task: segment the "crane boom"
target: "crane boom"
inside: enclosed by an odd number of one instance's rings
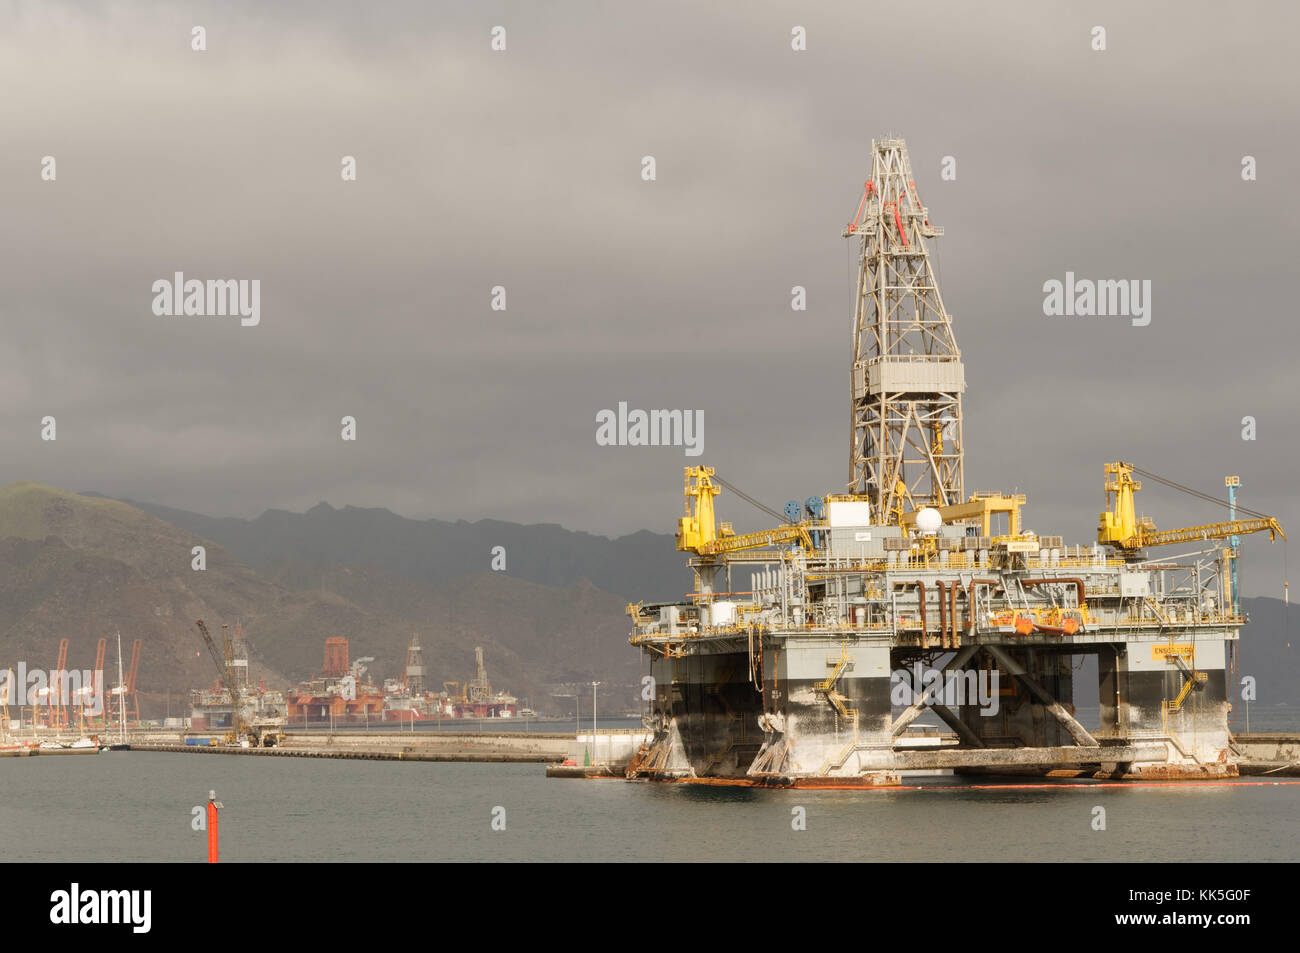
[[[735,534],[730,523],[716,524],[714,499],[721,492],[717,485],[722,483],[711,466],[685,467],[684,494],[687,514],[678,521],[677,549],[709,556],[749,549],[764,548],[798,540],[808,551],[814,548],[807,527],[802,523],[789,524],[775,529],[739,535]]]
[[[220,677],[230,692],[232,705],[232,731],[237,739],[245,733],[245,727],[242,716],[242,699],[229,659],[218,648],[203,620],[199,619],[195,623],[201,634]]]
[[[224,680],[227,676],[225,661],[223,655],[218,649],[203,620],[199,619],[196,623],[220,677]]]
[[[1139,531],[1139,547],[1144,547],[1177,544],[1196,540],[1225,539],[1235,535],[1243,535],[1265,531],[1269,532],[1271,541],[1280,536],[1285,540],[1285,533],[1276,519],[1270,517],[1263,519],[1236,520],[1166,531]]]
[[[810,535],[806,527],[800,524],[780,527],[770,530],[738,535],[723,536],[699,545],[695,550],[701,555],[715,555],[743,550],[774,546],[786,542],[800,542],[806,550],[812,550],[813,546]]]
[[[1131,463],[1118,462],[1105,465],[1107,504],[1111,509],[1100,514],[1098,542],[1129,554],[1148,547],[1176,544],[1199,540],[1224,539],[1268,530],[1271,541],[1280,535],[1285,541],[1286,535],[1276,518],[1261,515],[1256,519],[1233,520],[1163,531],[1157,530],[1150,517],[1137,517],[1134,496],[1142,484],[1131,476],[1136,468]],[[1178,486],[1162,479],[1163,483]]]

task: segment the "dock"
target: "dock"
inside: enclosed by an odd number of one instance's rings
[[[1253,733],[1234,736],[1231,748],[1238,760],[1238,770],[1243,775],[1257,776],[1300,777],[1300,732],[1285,732],[1281,733]]]
[[[175,753],[248,755],[264,757],[331,758],[335,759],[434,762],[523,763],[550,763],[564,758],[573,739],[571,734],[508,732],[490,733],[464,732],[354,731],[332,732],[326,731],[291,732],[275,747],[244,747],[219,744],[197,744],[178,737],[141,739],[132,743],[133,750]]]
[[[980,752],[961,751],[957,734],[926,729],[924,740],[916,738],[896,766],[906,775],[962,773],[987,776],[1037,774],[1042,770],[1026,770],[1051,763],[1056,769],[1050,773],[1054,777],[1090,775],[1092,771],[1076,770],[1089,759],[1103,757],[1098,753],[1063,747],[1044,755],[1036,749],[986,749]],[[1238,734],[1232,737],[1233,763],[1241,776],[1274,777],[1300,777],[1300,732]],[[590,731],[570,744],[570,754],[565,762],[548,765],[547,778],[625,778],[636,752],[612,738],[607,749],[605,740],[598,735],[600,756],[589,761],[582,758],[591,740]],[[1144,756],[1143,749],[1131,746],[1106,746],[1102,763],[1114,763],[1113,759],[1138,759]],[[784,779],[758,778],[746,782],[758,786],[823,786],[815,783],[801,784]],[[1153,778],[1160,781],[1198,780],[1186,772],[1166,778]],[[1206,777],[1220,776],[1206,771]]]

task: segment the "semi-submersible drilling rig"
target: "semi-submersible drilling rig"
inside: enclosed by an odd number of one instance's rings
[[[780,527],[743,535],[715,519],[715,499],[727,485],[710,467],[688,467],[677,544],[695,573],[695,591],[682,602],[629,605],[635,628],[631,641],[648,656],[653,688],[648,724],[653,735],[628,765],[628,777],[805,786],[893,784],[903,771],[951,768],[996,773],[1073,773],[1112,777],[1170,778],[1234,776],[1227,696],[1242,616],[1235,582],[1238,536],[1254,532],[1283,533],[1271,517],[1235,520],[1235,476],[1227,479],[1233,513],[1227,522],[1162,532],[1135,511],[1136,474],[1161,480],[1124,462],[1105,465],[1107,501],[1096,543],[1065,546],[1060,536],[1035,535],[1020,524],[1024,495],[964,493],[962,432],[963,365],[928,257],[927,241],[940,235],[918,197],[903,140],[889,139],[872,143],[872,171],[854,220],[842,233],[860,247],[851,384],[852,412],[849,492],[787,504]],[[1101,729],[1089,732],[1074,716],[1073,658],[1096,655]],[[928,708],[950,729],[923,740],[907,728]],[[1195,544],[1201,551],[1156,563],[1146,550],[1175,542]]]

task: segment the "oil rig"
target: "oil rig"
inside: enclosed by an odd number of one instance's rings
[[[1161,532],[1136,510],[1137,476],[1188,489],[1123,462],[1104,465],[1106,500],[1095,541],[1076,545],[1022,527],[1023,494],[966,493],[963,460],[964,366],[930,261],[927,242],[942,235],[920,202],[903,139],[872,142],[872,168],[855,217],[842,234],[860,250],[854,320],[848,491],[787,503],[783,514],[764,507],[702,465],[685,469],[685,515],[678,521],[676,542],[694,572],[694,591],[679,602],[629,604],[633,643],[648,659],[652,693],[646,723],[651,735],[626,768],[628,777],[712,783],[817,787],[896,785],[903,771],[952,770],[975,773],[1174,779],[1235,776],[1227,697],[1243,617],[1235,573],[1240,535],[1257,532],[1286,537],[1276,519],[1236,506],[1237,477],[1227,477],[1228,502],[1188,490],[1233,510],[1225,521]],[[715,517],[716,499],[726,489],[763,508],[780,523],[774,529],[741,535]],[[1084,654],[1097,657],[1100,727],[1089,731],[1075,717],[1074,662]],[[920,738],[913,723],[928,710],[948,729]],[[1189,543],[1196,552],[1157,560],[1149,549]]]

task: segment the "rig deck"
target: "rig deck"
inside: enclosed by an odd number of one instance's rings
[[[714,517],[714,500],[727,486],[711,467],[686,467],[686,514],[678,522],[677,549],[690,554],[696,590],[681,602],[630,605],[634,644],[648,656],[654,691],[646,726],[654,733],[626,768],[629,777],[806,786],[896,784],[902,771],[944,769],[1005,773],[1082,773],[1121,778],[1233,777],[1238,771],[1228,731],[1228,685],[1241,625],[1236,576],[1239,534],[1283,531],[1270,517],[1236,520],[1236,477],[1228,477],[1230,520],[1161,532],[1135,509],[1136,473],[1180,487],[1126,463],[1105,464],[1108,511],[1101,514],[1097,541],[1078,546],[1021,528],[1022,495],[965,493],[962,403],[966,374],[929,260],[927,241],[942,234],[920,202],[902,139],[873,141],[872,171],[855,218],[842,234],[860,245],[854,321],[848,492],[788,503],[779,528],[740,535]],[[1096,655],[1101,728],[1090,732],[1074,716],[1074,659]],[[954,732],[958,744],[917,744],[907,727],[928,708]],[[1147,549],[1187,543],[1196,551],[1158,562]]]

